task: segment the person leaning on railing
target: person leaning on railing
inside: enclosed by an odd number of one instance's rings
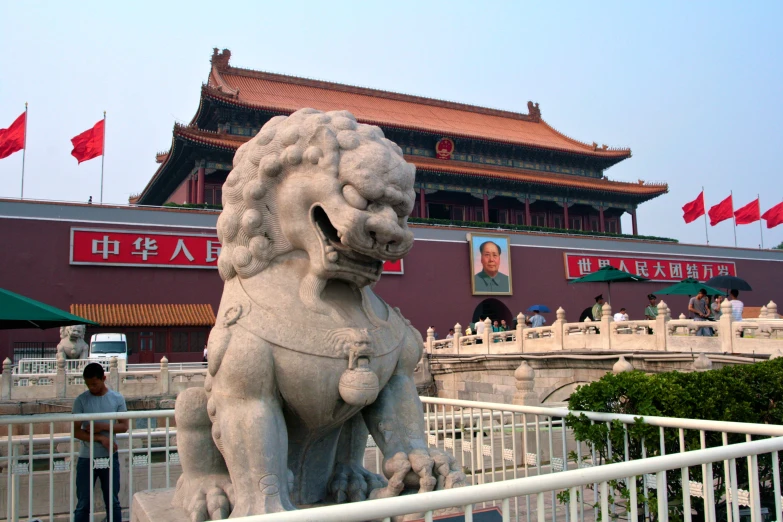
[[[76,487],[77,503],[74,513],[74,522],[87,522],[91,520],[90,511],[95,507],[90,505],[90,494],[96,479],[100,479],[108,520],[109,508],[113,503],[113,522],[122,522],[122,512],[119,500],[120,482],[120,468],[116,443],[110,436],[110,422],[93,422],[93,437],[92,459],[112,456],[113,462],[111,468],[93,469],[93,481],[90,485],[90,470],[93,466],[90,449],[90,422],[77,420],[74,424],[74,437],[82,441],[76,470]],[[125,398],[119,393],[106,387],[106,378],[103,367],[97,363],[90,363],[83,369],[83,380],[88,389],[74,400],[72,414],[127,412]],[[113,434],[127,432],[129,425],[127,418],[114,422]],[[113,491],[111,504],[109,498],[110,482],[109,471],[113,473],[112,481]]]

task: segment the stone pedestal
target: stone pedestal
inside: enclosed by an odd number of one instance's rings
[[[134,494],[133,501],[131,522],[191,522],[186,514],[182,509],[172,506],[172,500],[174,493],[174,488],[162,489],[144,491]]]

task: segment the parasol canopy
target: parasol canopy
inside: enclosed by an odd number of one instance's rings
[[[622,282],[639,282],[648,281],[649,279],[638,275],[629,273],[609,265],[607,265],[596,271],[574,280],[570,281],[569,284],[584,283],[598,283],[603,282],[607,283],[609,299],[611,303],[611,283]]]
[[[0,329],[20,329],[35,328],[42,329],[81,324],[98,326],[98,324],[86,319],[74,315],[54,307],[10,291],[0,288]]]
[[[732,289],[746,291],[752,291],[752,287],[745,280],[735,276],[725,275],[720,275],[712,278],[706,281],[706,284],[717,288]]]
[[[693,278],[687,278],[679,282],[656,292],[657,294],[672,295],[681,295],[692,296],[698,293],[699,289],[704,288],[706,291],[708,296],[718,296],[716,295],[726,296],[725,292],[712,287]]]

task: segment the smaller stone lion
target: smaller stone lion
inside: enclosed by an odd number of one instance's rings
[[[84,341],[86,330],[85,325],[74,325],[60,328],[60,335],[61,339],[57,346],[57,355],[62,354],[67,359],[86,359],[89,353],[89,345]]]

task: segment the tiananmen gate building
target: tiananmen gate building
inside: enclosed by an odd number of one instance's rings
[[[612,166],[631,157],[631,150],[575,141],[543,121],[539,105],[529,102],[524,114],[232,67],[229,50],[214,50],[196,114],[188,126],[175,125],[169,150],[157,154],[158,167],[143,190],[125,206],[0,199],[0,232],[4,246],[0,253],[0,286],[94,320],[101,326],[87,332],[126,332],[133,362],[157,362],[164,355],[172,362],[201,361],[203,346],[219,306],[223,285],[215,267],[221,246],[214,229],[222,201],[221,187],[231,168],[234,153],[271,118],[303,108],[351,111],[360,122],[378,125],[416,167],[417,201],[409,222],[415,239],[414,248],[400,263],[387,265],[375,291],[408,318],[422,334],[431,325],[443,336],[457,322],[464,325],[486,316],[512,324],[516,315],[535,303],[564,308],[570,322],[606,288],[599,284],[569,285],[570,281],[608,264],[650,278],[649,282],[612,285],[612,306],[627,308],[631,318],[642,319],[647,294],[690,276],[702,281],[719,274],[740,275],[758,290],[740,296],[749,308],[783,298],[783,251],[685,245],[670,239],[638,235],[637,206],[668,191],[667,184],[614,182],[604,172]],[[50,355],[59,338],[57,330],[0,330],[0,357]],[[508,288],[483,293],[477,286],[476,244],[495,241],[502,251],[501,272],[508,275]],[[686,297],[666,296],[675,315],[686,311]],[[630,214],[633,230],[622,230],[621,215]]]

